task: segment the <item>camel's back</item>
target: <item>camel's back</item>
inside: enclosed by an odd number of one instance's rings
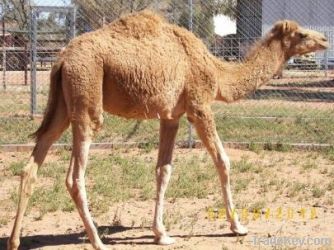
[[[128,38],[132,38],[140,40],[143,39],[148,39],[160,36],[163,28],[167,23],[162,17],[150,11],[143,11],[133,14],[124,16],[116,20],[99,31],[104,32],[108,32],[114,33],[114,35]]]
[[[120,53],[125,60],[128,56],[144,54],[148,51],[151,56],[163,57],[164,56],[169,59],[174,56],[178,56],[187,61],[196,59],[198,57],[202,58],[211,56],[203,42],[192,33],[183,28],[169,23],[162,17],[150,11],[146,10],[140,12],[122,17],[108,25],[95,31],[83,34],[73,39],[68,46],[65,54],[79,54],[75,56],[87,54],[107,59]]]

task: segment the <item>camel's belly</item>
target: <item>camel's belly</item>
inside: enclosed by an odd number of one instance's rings
[[[183,111],[181,106],[176,103],[172,103],[167,101],[162,98],[156,97],[143,101],[133,100],[126,98],[123,99],[119,97],[114,96],[112,99],[112,95],[110,99],[104,99],[103,106],[105,111],[112,114],[123,117],[127,118],[140,119],[171,119],[180,115]]]
[[[104,103],[104,110],[109,113],[122,117],[126,118],[141,119],[169,119],[173,118],[173,111],[170,109],[166,108],[162,108],[156,105],[149,105],[151,104],[143,105],[144,104],[138,105],[131,105],[124,103],[120,104],[119,102],[110,102],[108,103]]]

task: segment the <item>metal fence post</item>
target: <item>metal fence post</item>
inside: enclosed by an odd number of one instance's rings
[[[3,74],[3,89],[6,90],[6,56],[6,44],[5,33],[6,35],[5,28],[5,5],[3,4],[1,5],[2,13],[2,33],[3,37],[2,48],[2,58]]]
[[[189,8],[189,29],[192,33],[193,29],[193,2],[192,0],[188,0]]]
[[[154,8],[157,12],[158,10],[159,4],[159,0],[154,0]]]
[[[325,65],[325,76],[327,79],[328,75],[328,50],[326,49],[324,53]],[[326,33],[325,31],[325,36],[328,37],[327,31]]]
[[[32,117],[36,114],[37,110],[37,98],[36,75],[36,71],[37,47],[36,49],[37,43],[37,22],[36,11],[37,10],[32,7],[30,11],[31,11],[30,19],[30,38],[31,54],[30,61],[31,81],[31,115]]]
[[[327,49],[324,54],[325,60],[325,77],[328,77],[328,54]]]
[[[193,29],[193,2],[192,0],[188,0],[189,10],[189,29],[192,33]],[[191,148],[192,148],[193,145],[192,126],[190,122],[188,122],[188,147]]]
[[[76,8],[74,5],[73,8],[71,10],[71,15],[70,30],[70,38],[73,39],[76,35]]]

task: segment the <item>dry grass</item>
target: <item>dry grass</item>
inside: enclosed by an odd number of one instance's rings
[[[299,157],[297,152],[284,153],[261,151],[257,154],[249,152],[243,156],[232,160],[231,184],[236,200],[243,200],[242,205],[253,207],[258,203],[269,202],[275,198],[275,202],[280,202],[287,197],[291,201],[303,200],[310,204],[314,202],[319,203],[325,203],[333,198],[334,186],[332,179],[334,171],[330,167],[333,162],[331,152],[327,154],[315,153],[316,157],[307,157],[308,153],[302,153]],[[91,154],[87,172],[87,186],[90,199],[90,207],[94,214],[101,214],[107,211],[110,203],[126,201],[130,199],[141,200],[152,200],[155,196],[155,181],[154,177],[155,161],[155,150],[149,152],[145,149],[134,150],[135,154],[129,149],[106,154]],[[191,150],[184,150],[189,153],[177,154],[174,161],[174,169],[170,185],[166,197],[172,199],[181,198],[206,198],[212,195],[219,196],[220,192],[218,177],[209,157],[204,151],[193,154]],[[64,182],[70,153],[64,150],[59,150],[51,156],[53,161],[46,163],[39,172],[40,180],[31,200],[30,204],[43,215],[48,212],[57,211],[73,211],[74,208],[65,188]],[[16,179],[24,165],[24,160],[17,156],[16,161],[4,161],[4,172],[7,179]],[[12,207],[17,200],[16,189],[12,189],[9,202]],[[276,155],[273,159],[271,155]]]
[[[333,216],[329,211],[334,211],[333,159],[331,150],[325,153],[292,151],[288,152],[266,151],[260,150],[255,153],[250,151],[228,150],[232,162],[231,183],[235,203],[243,223],[260,225],[254,231],[262,231],[261,226],[269,221],[272,229],[284,220],[289,226],[298,225],[302,227],[316,222],[309,221],[311,208],[317,209],[317,216],[321,218],[326,215],[324,211],[328,211],[326,216]],[[148,215],[147,208],[152,207],[155,191],[154,173],[157,149],[121,149],[110,151],[105,150],[91,152],[86,178],[90,209],[94,217],[99,219],[100,223],[111,225],[118,228],[125,226],[137,227],[145,231],[151,226],[152,210]],[[177,149],[174,161],[174,168],[167,194],[165,223],[168,230],[185,232],[184,242],[191,241],[204,232],[200,229],[210,225],[226,232],[226,225],[220,187],[219,180],[210,158],[203,149]],[[47,162],[40,171],[36,189],[31,199],[27,215],[37,225],[51,219],[49,214],[60,213],[62,217],[76,214],[73,203],[70,199],[64,184],[70,153],[64,150],[59,150],[51,154]],[[1,153],[1,183],[0,210],[0,226],[7,229],[15,210],[17,199],[18,176],[29,154]],[[210,208],[217,212],[217,219],[210,222],[208,215]],[[110,235],[110,229],[104,227],[100,231],[100,235],[107,239]],[[235,249],[232,243],[224,244],[221,249]],[[301,220],[301,207],[306,209],[306,218]],[[237,245],[252,248],[249,242],[240,243],[239,239]],[[290,235],[303,236],[303,230],[294,233],[290,231]],[[288,219],[288,212],[291,207],[294,218]],[[270,217],[266,219],[267,208],[271,211]],[[28,239],[25,246],[34,244]],[[318,233],[310,229],[309,235]],[[282,210],[281,219],[276,215]],[[132,205],[134,210],[125,210]],[[242,214],[247,210],[248,216]],[[112,213],[109,208],[114,208]]]

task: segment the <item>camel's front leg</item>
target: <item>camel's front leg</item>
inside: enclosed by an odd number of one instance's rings
[[[70,167],[67,174],[66,183],[67,188],[76,206],[80,216],[83,222],[89,239],[95,250],[96,249],[101,250],[107,249],[99,238],[97,230],[94,224],[89,210],[85,185],[85,172],[88,159],[89,148],[91,143],[91,131],[88,127],[83,124],[72,123],[73,137],[73,146]]]
[[[210,154],[213,160],[218,171],[221,183],[224,199],[226,210],[227,219],[230,221],[231,225],[230,229],[235,233],[240,235],[244,235],[248,232],[247,228],[241,225],[239,221],[239,218],[236,212],[232,201],[232,197],[230,187],[230,176],[229,178],[230,165],[229,158],[225,152],[216,130],[214,119],[211,109],[208,106],[202,109],[195,112],[196,115],[190,116],[189,117],[193,122],[196,128],[198,134],[200,138]]]
[[[155,242],[162,245],[166,245],[171,244],[175,242],[175,240],[168,236],[165,228],[163,224],[163,202],[165,194],[171,174],[172,168],[171,164],[173,151],[175,142],[175,138],[177,133],[179,121],[178,119],[176,120],[161,120],[160,125],[160,138],[158,160],[156,169],[157,191],[155,211],[153,226],[153,231],[155,235]]]

